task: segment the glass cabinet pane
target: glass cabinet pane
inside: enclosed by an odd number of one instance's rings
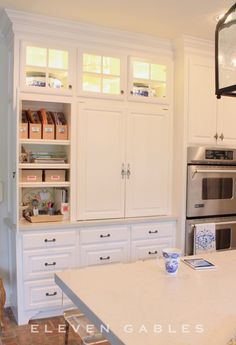
[[[121,70],[121,62],[120,58],[113,57],[93,54],[83,53],[82,62],[82,91],[93,92],[110,95],[121,95],[121,76],[120,78]]]
[[[37,47],[27,46],[26,51],[26,65],[36,66],[41,67],[46,67],[47,65],[47,49],[45,48]]]
[[[166,67],[165,65],[151,64],[151,80],[160,81],[166,82]]]
[[[112,94],[120,94],[120,78],[118,77],[104,77],[103,80],[103,93]]]
[[[24,84],[28,87],[43,87],[59,89],[67,89],[72,87],[69,84],[69,51],[65,50],[55,49],[44,47],[37,47],[28,45],[25,49],[26,56],[25,60],[24,75]]]
[[[107,74],[117,76],[121,75],[120,74],[120,59],[111,57],[103,57],[103,74]]]
[[[133,64],[133,76],[134,78],[149,79],[149,64],[144,62],[136,61],[134,61]]]
[[[83,70],[84,72],[97,73],[101,73],[101,67],[102,57],[98,55],[87,54],[83,54]]]
[[[51,68],[64,69],[64,70],[68,69],[68,52],[66,51],[61,50],[49,49],[48,65],[50,69]]]
[[[157,64],[153,63],[143,60],[134,59],[131,60],[132,72],[131,79],[132,77],[131,91],[131,95],[136,96],[155,98],[165,98],[167,90],[167,66],[162,64]]]
[[[101,77],[97,75],[92,75],[86,74],[84,75],[83,76],[83,90],[85,91],[96,92],[100,92],[102,91],[101,86]]]

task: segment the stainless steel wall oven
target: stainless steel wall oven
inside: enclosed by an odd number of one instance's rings
[[[236,150],[232,149],[199,147],[189,147],[187,157],[187,180],[186,229],[186,254],[192,254],[194,225],[202,222],[209,223],[214,222],[216,225],[216,250],[223,250],[236,248]]]

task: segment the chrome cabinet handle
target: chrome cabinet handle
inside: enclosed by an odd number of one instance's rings
[[[148,254],[150,255],[154,255],[158,254],[158,251],[154,251],[154,252],[149,251]]]
[[[224,137],[223,133],[220,133],[222,134],[218,137],[223,141]]]
[[[130,178],[131,173],[130,168],[130,164],[127,165],[127,170],[126,174],[128,179]]]
[[[217,132],[214,136],[214,137],[217,141],[218,137],[218,133]]]

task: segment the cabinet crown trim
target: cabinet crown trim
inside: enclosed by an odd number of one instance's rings
[[[5,9],[0,14],[1,21],[0,30],[5,35],[6,26],[10,26],[14,33],[16,32],[27,36],[36,34],[44,36],[45,35],[60,39],[71,39],[71,43],[74,44],[75,40],[86,43],[100,43],[109,44],[111,45],[114,40],[116,47],[136,49],[141,47],[145,48],[149,48],[150,52],[161,51],[163,54],[171,56],[173,55],[173,50],[172,41],[168,39],[158,38],[154,36],[109,28],[92,24],[88,24],[77,21],[69,20],[32,13],[13,10]]]

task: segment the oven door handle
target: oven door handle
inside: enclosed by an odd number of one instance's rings
[[[206,169],[195,169],[192,173],[192,178],[194,178],[195,174],[198,173],[224,173],[228,174],[232,173],[236,173],[236,170],[230,169],[232,170],[224,169],[208,169],[210,170]]]

